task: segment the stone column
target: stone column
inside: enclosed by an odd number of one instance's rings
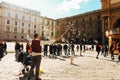
[[[105,21],[103,16],[102,19],[102,44],[104,44],[105,40],[105,36],[104,38],[105,34]]]

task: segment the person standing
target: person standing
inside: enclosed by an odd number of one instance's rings
[[[116,62],[120,62],[120,43],[119,41],[117,45],[118,53],[118,61]]]
[[[111,43],[110,47],[111,59],[114,60],[114,43],[112,41],[112,45]]]
[[[100,59],[98,57],[101,50],[101,48],[99,44],[99,43],[96,44],[96,48],[97,54],[96,59]]]
[[[78,45],[76,47],[78,53],[79,49],[79,46]]]
[[[26,44],[26,52],[27,54],[32,52],[31,44],[28,42]]]
[[[44,56],[47,56],[48,50],[48,44],[45,44],[44,47]]]
[[[18,56],[20,52],[20,46],[19,42],[16,42],[15,45],[15,58],[17,62],[18,60]]]
[[[65,44],[63,47],[65,55],[68,56],[68,51],[67,53],[68,47],[66,43]]]
[[[7,46],[6,42],[4,42],[3,46],[4,54],[5,52],[7,56]]]
[[[82,56],[82,44],[80,42],[80,56]]]
[[[94,45],[93,43],[91,49],[92,47],[92,51],[94,51]]]
[[[35,74],[35,80],[41,80],[41,78],[39,76],[39,72],[41,60],[41,46],[40,41],[40,37],[37,33],[35,34],[34,35],[34,39],[29,38],[29,35],[27,35],[27,41],[28,39],[31,43],[32,51],[32,55],[31,68],[29,73],[28,80],[30,80],[32,74],[34,70],[35,67],[36,71],[35,69],[36,76]]]
[[[71,45],[71,54],[74,55],[75,55],[74,46],[73,42]]]
[[[105,52],[104,57],[108,56],[108,48],[106,44],[105,46]]]
[[[4,42],[0,41],[0,61],[3,56],[3,43]]]

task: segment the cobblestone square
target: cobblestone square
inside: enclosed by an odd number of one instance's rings
[[[96,56],[96,52],[94,51],[85,51],[87,52],[83,53],[83,56],[79,56],[79,54],[80,53],[76,52],[76,56],[74,56],[73,65],[70,64],[70,57],[66,58],[62,56],[55,58],[42,57],[41,68],[43,69],[44,73],[39,76],[43,79],[41,80],[120,80],[120,63],[117,64],[116,62],[117,60],[117,56],[115,56],[115,61],[113,61],[110,59],[110,55],[106,57],[106,58],[100,55],[100,59],[96,59],[95,56]],[[23,78],[23,75],[18,76],[23,67],[23,65],[22,64],[15,61],[15,58],[14,53],[8,53],[0,62],[0,80],[27,80],[27,78]]]

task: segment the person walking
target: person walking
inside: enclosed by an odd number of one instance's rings
[[[114,44],[113,41],[110,47],[111,59],[114,60]]]
[[[105,52],[104,57],[108,56],[108,48],[106,44],[105,46]]]
[[[96,44],[96,48],[97,54],[96,59],[100,59],[98,57],[101,50],[101,48],[99,44],[99,43]]]
[[[34,70],[35,67],[36,70],[35,71],[36,75],[35,73],[35,79],[33,80],[41,80],[40,76],[39,78],[39,74],[41,59],[41,46],[40,41],[40,37],[37,33],[35,34],[34,35],[34,39],[29,38],[29,36],[27,33],[27,40],[31,42],[32,51],[32,55],[31,68],[29,73],[28,80],[30,80],[32,74]]]

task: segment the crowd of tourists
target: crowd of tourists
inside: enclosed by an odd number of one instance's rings
[[[39,78],[39,69],[42,57],[42,56],[46,56],[50,58],[57,58],[57,56],[65,56],[67,57],[72,55],[73,56],[78,55],[75,53],[79,53],[80,56],[82,56],[82,53],[86,52],[86,50],[90,50],[92,51],[96,50],[97,53],[96,58],[97,59],[99,59],[100,52],[104,57],[107,57],[110,52],[111,56],[111,59],[114,60],[114,56],[115,42],[111,43],[110,47],[107,46],[109,45],[100,45],[98,41],[94,46],[94,44],[89,47],[85,44],[80,43],[76,45],[73,43],[69,44],[71,43],[63,43],[65,44],[56,43],[41,45],[40,42],[40,38],[38,34],[35,34],[34,37],[34,39],[29,38],[29,35],[27,35],[27,38],[28,42],[26,42],[26,44],[25,49],[22,43],[18,42],[15,43],[15,57],[16,61],[20,62],[24,65],[24,69],[22,69],[22,71],[23,75],[26,71],[29,73],[28,78],[28,80],[30,80],[32,73],[33,75],[34,68],[35,70],[35,75],[36,73],[35,80],[41,80],[41,78]],[[7,55],[7,46],[6,42],[0,41],[0,61],[3,57],[3,56]],[[120,42],[117,43],[117,48],[115,48],[119,51],[118,58],[118,63],[120,60]],[[29,68],[28,66],[30,66],[30,70]]]
[[[86,45],[77,45],[77,46],[74,44],[73,43],[71,44],[63,43],[65,44],[56,43],[52,43],[54,44],[45,44],[43,47],[43,55],[46,56],[53,57],[60,56],[64,56],[77,55],[75,54],[77,50],[78,53],[80,50],[80,56],[82,56],[82,52],[86,52],[84,51],[86,50],[84,46]],[[93,49],[93,48],[92,47],[92,49]]]

